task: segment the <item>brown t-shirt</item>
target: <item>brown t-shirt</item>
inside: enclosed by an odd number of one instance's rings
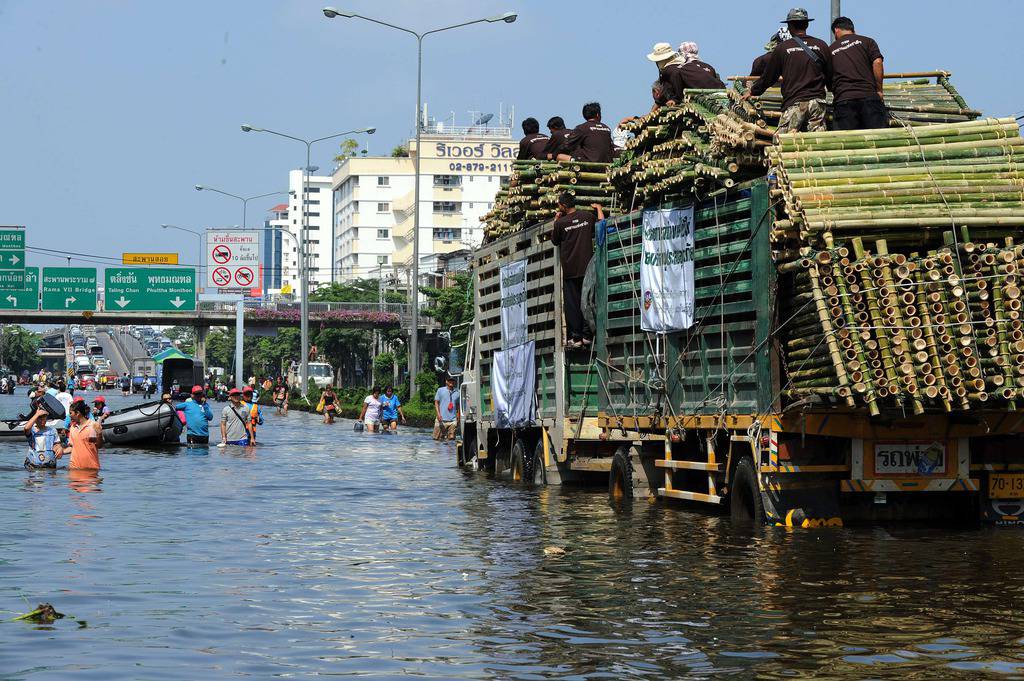
[[[832,88],[836,101],[866,98],[877,98],[877,87],[872,66],[874,61],[883,57],[876,42],[871,38],[854,34],[843,36],[829,47],[831,57],[832,73]]]
[[[569,131],[563,128],[559,130],[550,131],[550,136],[548,141],[542,152],[545,160],[549,154],[553,158],[563,151],[565,143],[565,139]]]
[[[758,56],[752,63],[750,74],[751,77],[760,77],[763,73],[770,55],[771,54],[767,52]]]
[[[599,163],[610,163],[613,159],[613,146],[610,127],[598,121],[592,119],[577,126],[566,136],[563,151],[579,161]]]
[[[759,96],[782,77],[783,110],[797,103],[817,99],[824,99],[826,89],[829,85],[830,57],[829,46],[821,40],[807,35],[803,40],[811,51],[821,56],[823,66],[818,67],[792,37],[781,43],[771,52],[763,73],[751,88],[752,95]]]
[[[720,89],[725,87],[715,70],[708,64],[699,60],[694,60],[686,64],[669,63],[663,70],[671,86],[674,97],[677,101],[682,97],[684,89]]]
[[[538,133],[532,133],[523,137],[519,144],[519,150],[517,160],[545,160],[544,150],[549,140],[548,136]]]
[[[583,277],[593,254],[594,227],[596,222],[596,214],[590,211],[578,209],[572,213],[560,217],[555,220],[551,243],[560,246],[560,258],[562,266],[562,277],[567,278],[574,278]]]

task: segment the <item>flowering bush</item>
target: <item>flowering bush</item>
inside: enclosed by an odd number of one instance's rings
[[[324,311],[310,312],[310,319],[317,321],[362,322],[385,325],[396,325],[400,323],[400,317],[397,313],[368,310],[351,310],[340,309]],[[284,309],[246,308],[246,317],[254,319],[290,321],[296,322],[300,320],[301,314],[299,309]]]

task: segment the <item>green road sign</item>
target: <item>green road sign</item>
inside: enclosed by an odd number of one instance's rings
[[[42,271],[42,310],[95,310],[97,302],[97,272],[95,268],[82,268],[44,267]]]
[[[0,310],[37,310],[39,306],[39,267],[28,267],[23,270],[24,284],[22,289],[0,291]]]
[[[105,272],[105,311],[194,311],[196,307],[196,272],[194,268],[146,268],[107,268]]]
[[[18,227],[0,228],[0,290],[19,290],[27,288],[24,277],[25,259],[25,229]]]

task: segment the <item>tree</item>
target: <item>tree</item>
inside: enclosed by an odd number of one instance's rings
[[[37,353],[40,342],[40,336],[18,325],[3,325],[0,337],[0,363],[15,372],[23,370],[32,370],[38,368],[42,363]]]
[[[193,355],[195,351],[195,342],[194,329],[186,326],[172,326],[163,333],[171,341],[179,341],[177,347],[186,354]]]
[[[359,143],[356,139],[348,138],[339,143],[340,153],[334,157],[334,161],[341,162],[351,157],[355,156],[359,148]]]
[[[467,273],[459,273],[454,276],[453,285],[447,288],[421,288],[422,293],[431,301],[431,305],[422,311],[423,315],[433,318],[438,322],[444,331],[461,324],[472,321],[474,313],[474,307],[471,286],[471,275]],[[464,342],[468,334],[468,325],[455,330],[454,343]]]
[[[409,151],[407,146],[401,144],[395,146],[392,150],[390,155],[394,158],[404,158],[410,156]]]

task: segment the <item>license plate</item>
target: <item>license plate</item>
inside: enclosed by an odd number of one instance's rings
[[[1017,499],[1024,498],[1024,473],[993,473],[989,475],[989,487],[988,496],[992,499]]]
[[[876,474],[889,475],[938,475],[947,473],[947,446],[940,442],[902,442],[900,443],[874,443],[874,469]]]

